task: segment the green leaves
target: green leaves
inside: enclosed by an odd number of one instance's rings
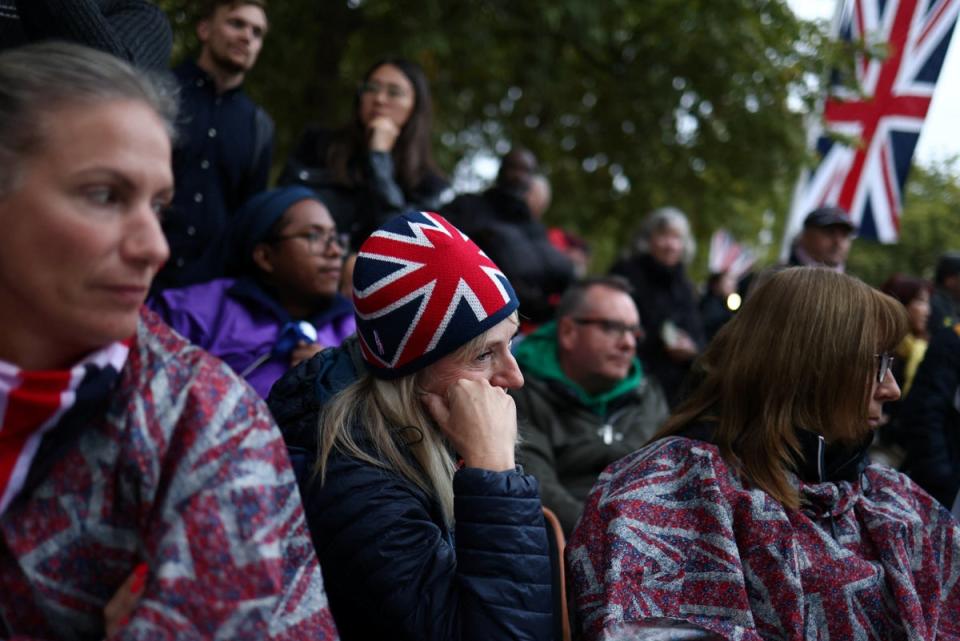
[[[423,64],[431,81],[435,111],[435,151],[441,166],[452,176],[457,163],[480,152],[497,155],[513,144],[532,148],[554,184],[554,201],[546,220],[578,231],[594,242],[596,271],[605,269],[644,212],[669,203],[687,211],[702,247],[716,227],[726,226],[747,244],[772,239],[767,258],[773,261],[794,182],[807,155],[801,113],[809,112],[819,97],[816,81],[849,52],[827,42],[822,24],[799,21],[782,0],[458,0],[285,0],[270,4],[271,28],[260,61],[246,83],[251,94],[269,110],[278,124],[277,166],[281,165],[304,125],[311,121],[334,127],[350,119],[356,82],[371,63],[386,54],[403,55]],[[181,18],[174,23],[181,55],[193,46],[193,2],[162,0],[160,5]],[[697,265],[703,266],[706,252],[701,250]]]

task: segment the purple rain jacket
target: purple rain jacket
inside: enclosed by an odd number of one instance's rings
[[[190,341],[223,360],[240,375],[265,399],[271,387],[290,367],[290,351],[277,343],[285,329],[294,320],[267,291],[250,278],[231,279],[223,278],[181,288],[165,290],[148,303],[171,327]],[[331,300],[327,308],[305,319],[316,328],[318,343],[326,347],[337,346],[356,330],[352,304],[338,293]]]

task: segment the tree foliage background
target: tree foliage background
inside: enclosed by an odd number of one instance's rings
[[[593,242],[595,270],[603,270],[627,243],[641,217],[654,206],[675,205],[688,213],[701,246],[720,225],[748,243],[766,240],[773,261],[795,177],[807,156],[802,114],[814,111],[817,81],[839,54],[824,38],[825,25],[799,21],[782,0],[526,0],[519,2],[504,0],[274,0],[269,8],[270,30],[258,64],[248,78],[247,89],[273,115],[278,127],[277,166],[281,165],[303,127],[310,121],[333,127],[350,119],[357,83],[369,66],[386,55],[403,55],[424,66],[433,90],[435,150],[440,166],[462,178],[477,155],[502,154],[512,145],[527,146],[537,154],[555,189],[547,222],[574,229]],[[197,1],[161,0],[175,28],[177,57],[196,55]],[[953,184],[948,172],[931,172],[923,178]],[[934,195],[932,188],[911,190],[910,199]],[[701,275],[707,251],[699,251],[697,270]]]

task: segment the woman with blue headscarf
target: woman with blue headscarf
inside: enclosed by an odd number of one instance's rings
[[[235,215],[225,241],[236,278],[224,278],[163,292],[150,304],[173,328],[193,342],[223,360],[249,382],[262,397],[266,397],[273,383],[289,368],[327,347],[338,345],[355,330],[352,304],[338,294],[345,240],[338,233],[330,213],[317,194],[303,187],[293,186],[266,191],[252,198]]]

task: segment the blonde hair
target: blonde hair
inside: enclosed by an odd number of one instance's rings
[[[319,455],[315,470],[324,483],[329,459],[334,449],[369,464],[395,472],[438,500],[448,525],[453,523],[453,476],[456,469],[456,462],[446,440],[424,408],[421,399],[423,378],[428,368],[401,378],[388,380],[377,378],[366,372],[355,382],[338,393],[324,409],[319,422]],[[465,363],[480,354],[487,336],[486,332],[475,337],[446,357]],[[359,435],[371,445],[373,451],[359,443],[354,426],[359,426]],[[515,311],[508,319],[518,323]]]
[[[713,438],[724,458],[748,479],[790,509],[799,508],[799,495],[787,476],[802,456],[795,430],[801,428],[820,434],[829,442],[860,443],[871,430],[866,420],[873,376],[877,373],[876,353],[894,350],[908,330],[907,319],[903,306],[890,297],[849,276],[825,268],[801,267],[781,270],[761,282],[734,319],[721,329],[698,363],[702,381],[689,398],[680,406],[654,438],[681,434],[692,424],[708,422],[717,424]]]

